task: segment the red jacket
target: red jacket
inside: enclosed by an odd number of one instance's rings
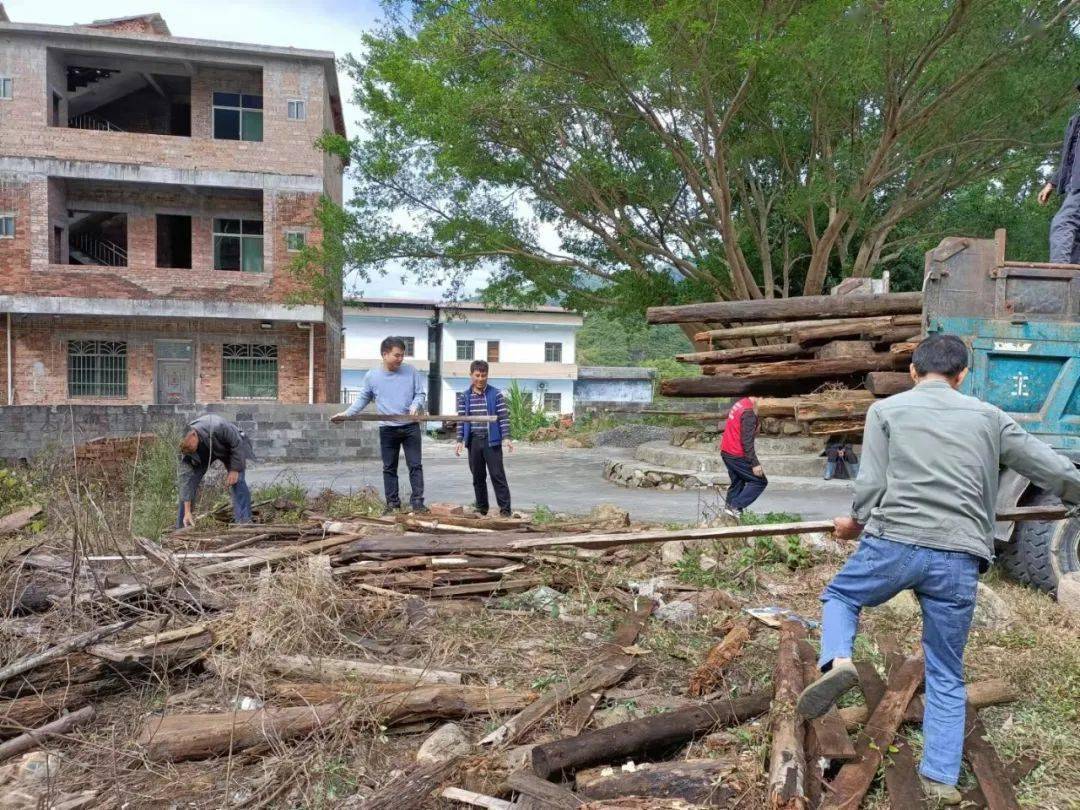
[[[755,438],[760,426],[750,398],[744,397],[734,404],[729,411],[720,445],[721,452],[732,457],[743,458],[753,466],[759,466],[755,448]]]

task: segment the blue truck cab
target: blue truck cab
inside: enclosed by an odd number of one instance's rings
[[[1002,229],[993,240],[948,237],[926,255],[923,316],[925,332],[953,333],[966,341],[972,353],[972,367],[962,391],[1002,408],[1029,432],[1080,464],[1080,265],[1016,262],[1005,259],[1005,233]],[[1061,575],[1080,570],[1080,520],[1050,522],[998,523],[995,530],[999,559],[1008,573],[1018,580],[1053,592]],[[1056,499],[1008,469],[1002,473],[997,508],[1054,503]]]

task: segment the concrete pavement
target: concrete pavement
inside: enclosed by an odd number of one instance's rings
[[[554,444],[516,445],[515,452],[505,454],[507,473],[515,508],[530,510],[542,505],[556,512],[586,513],[599,503],[612,503],[629,511],[634,519],[653,522],[694,522],[703,514],[714,515],[722,504],[722,497],[716,490],[670,491],[622,488],[602,479],[604,460],[616,456],[631,457],[632,451],[609,448],[568,449]],[[255,464],[248,471],[247,480],[253,485],[268,483],[280,477],[292,477],[313,493],[329,488],[342,493],[370,486],[382,492],[381,461],[373,458],[361,458],[354,461],[282,464]],[[805,519],[822,519],[849,512],[851,501],[850,483],[786,479],[770,487],[752,509],[757,512],[779,511],[801,515]],[[425,499],[429,502],[473,503],[474,499],[466,458],[455,458],[452,443],[424,439]],[[403,502],[407,502],[408,479],[403,457],[399,468]]]

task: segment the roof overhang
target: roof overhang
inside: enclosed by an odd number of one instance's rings
[[[187,318],[299,322],[322,322],[325,318],[324,306],[318,305],[299,305],[293,306],[252,302],[233,302],[166,299],[112,299],[52,296],[0,295],[0,313],[9,312],[13,314],[78,316],[82,317]]]

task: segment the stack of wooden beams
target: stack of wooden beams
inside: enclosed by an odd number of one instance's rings
[[[696,324],[700,329],[693,338],[702,350],[675,356],[680,362],[700,365],[703,375],[661,381],[661,394],[673,397],[729,397],[750,395],[773,398],[773,410],[784,410],[783,401],[789,401],[788,410],[797,411],[799,402],[814,402],[813,393],[824,387],[851,390],[851,397],[834,393],[828,398],[816,398],[848,407],[851,412],[805,419],[794,413],[798,421],[828,421],[813,432],[828,434],[860,430],[865,407],[858,403],[906,390],[911,384],[906,372],[916,341],[922,330],[922,293],[899,293],[871,295],[826,296],[709,303],[649,308],[646,316],[650,324]]]

